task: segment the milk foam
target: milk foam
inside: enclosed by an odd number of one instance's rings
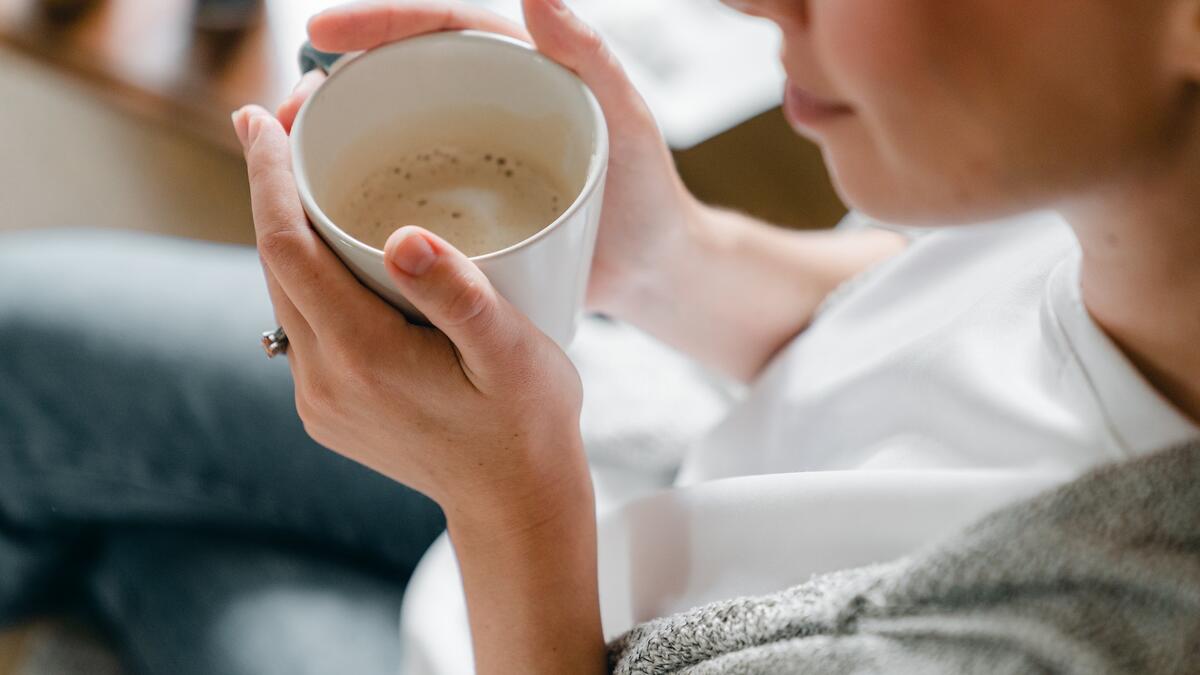
[[[328,214],[339,227],[360,241],[381,250],[392,232],[406,225],[419,225],[439,235],[470,257],[502,250],[534,235],[564,213],[570,202],[558,178],[514,154],[444,144],[422,151],[399,155],[351,186],[341,198],[335,200]]]

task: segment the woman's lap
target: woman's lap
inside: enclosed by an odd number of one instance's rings
[[[155,528],[126,528],[108,532],[85,581],[95,611],[122,646],[126,663],[136,673],[183,675],[324,675],[335,672],[362,675],[396,675],[400,661],[399,624],[403,585],[397,579],[346,564],[341,560],[315,554],[302,555],[292,550],[226,534]]]
[[[229,547],[275,559],[293,558],[299,577],[332,580],[333,558],[363,562],[393,579],[397,594],[411,568],[443,527],[440,511],[429,500],[316,445],[306,435],[295,413],[287,364],[265,359],[256,337],[274,322],[254,250],[121,233],[74,230],[0,235],[0,477],[0,571],[25,576],[24,582],[0,583],[0,594],[13,587],[12,598],[0,597],[0,613],[26,610],[49,569],[60,569],[83,550],[112,552],[119,542],[169,540],[175,546],[125,546],[119,567],[96,565],[107,575],[90,580],[104,609],[102,587],[120,588],[124,569],[129,588],[158,588],[161,595],[189,587],[184,573],[205,575],[203,561]],[[272,578],[247,563],[244,584],[270,584]],[[238,568],[232,555],[224,561],[226,571]],[[203,547],[184,545],[190,540],[207,542]],[[181,538],[169,531],[197,533]]]

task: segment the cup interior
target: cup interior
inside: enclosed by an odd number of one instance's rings
[[[600,173],[603,160],[603,117],[593,96],[574,74],[517,40],[473,30],[425,35],[374,49],[335,69],[331,77],[312,95],[296,119],[292,137],[296,180],[311,216],[339,235],[363,247],[328,217],[329,206],[365,175],[401,153],[425,150],[432,144],[449,143],[514,152],[554,175],[577,203]],[[554,223],[546,223],[543,233],[573,212],[574,204]],[[487,256],[497,255],[521,246],[523,242]]]

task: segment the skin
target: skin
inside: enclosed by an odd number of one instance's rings
[[[1179,119],[1172,108],[1181,84],[1159,67],[1166,2],[1155,0],[1068,0],[1052,3],[988,0],[948,3],[931,0],[812,0],[805,2],[774,0],[742,3],[744,10],[775,20],[785,33],[784,65],[795,84],[850,107],[854,112],[837,123],[800,131],[820,143],[843,196],[856,207],[888,222],[928,225],[973,222],[1058,205],[1065,196],[1093,189],[1097,180],[1129,169],[1129,159],[1159,155],[1174,132],[1170,125]]]
[[[1200,349],[1200,138],[1197,93],[1200,76],[1200,0],[742,0],[728,4],[778,23],[786,43],[782,58],[792,80],[829,114],[796,128],[820,144],[841,193],[856,208],[887,221],[925,225],[973,222],[1041,208],[1059,209],[1071,223],[1083,246],[1082,292],[1090,313],[1171,402],[1200,420]],[[274,116],[253,106],[234,113],[234,124],[246,150],[259,246],[277,317],[292,338],[289,356],[301,419],[318,442],[429,495],[444,508],[462,572],[479,673],[605,673],[597,589],[595,516],[578,423],[581,395],[578,377],[563,353],[499,296],[470,262],[438,237],[412,226],[396,231],[385,250],[393,280],[437,328],[414,327],[359,285],[311,230],[298,203],[285,135],[299,107],[322,79],[310,73]],[[613,141],[609,183],[589,300],[590,305],[631,322],[714,368],[750,380],[778,349],[806,326],[819,302],[842,281],[904,248],[901,240],[885,233],[791,233],[698,203],[683,187],[649,111],[601,40],[555,0],[525,0],[525,29],[463,3],[440,0],[360,4],[320,14],[308,26],[315,47],[348,52],[439,29],[482,28],[523,38],[585,79],[605,109]]]
[[[798,85],[852,111],[829,124],[796,129],[819,143],[843,198],[861,211],[895,224],[957,224],[989,220],[1037,209],[1058,209],[1072,225],[1083,247],[1082,290],[1090,314],[1169,400],[1193,419],[1200,419],[1200,316],[1200,221],[1200,95],[1200,4],[1193,0],[1062,0],[1050,4],[1025,0],[974,0],[950,3],[934,0],[748,0],[729,4],[776,22],[785,34],[784,66]]]

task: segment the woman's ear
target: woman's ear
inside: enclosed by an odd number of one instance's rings
[[[1171,10],[1167,17],[1171,24],[1168,28],[1168,56],[1172,66],[1188,79],[1200,84],[1200,0],[1173,0]]]

